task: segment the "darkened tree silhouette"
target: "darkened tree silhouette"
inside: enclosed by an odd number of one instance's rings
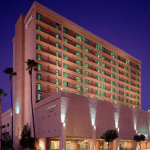
[[[33,70],[37,70],[37,67],[38,63],[33,60],[29,59],[28,58],[27,62],[26,62],[28,67],[27,68],[28,72],[29,70],[30,79],[31,93],[31,105],[32,113],[33,127],[34,139],[34,143],[35,143],[36,143],[35,129],[34,116],[33,104],[32,97],[32,72]],[[36,149],[36,148],[35,144],[34,144],[34,149]]]
[[[108,142],[108,150],[109,150],[110,142],[114,141],[117,137],[118,139],[118,134],[116,130],[108,130],[100,136],[100,138],[106,140],[104,141]]]
[[[12,125],[12,147],[13,145],[13,105],[12,92],[12,86],[11,81],[12,83],[12,77],[16,75],[16,72],[13,72],[13,68],[11,68],[7,67],[4,71],[4,73],[9,74],[10,86],[11,100],[11,111]]]
[[[145,136],[142,134],[138,135],[136,135],[134,136],[134,140],[137,142],[139,142],[140,148],[141,150],[141,141],[145,141]]]

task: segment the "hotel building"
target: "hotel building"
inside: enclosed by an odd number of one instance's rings
[[[17,75],[13,80],[13,92],[14,114],[14,138],[19,139],[24,125],[28,122],[32,129],[32,122],[30,100],[30,79],[28,71],[26,71],[27,66],[25,62],[28,59],[34,59],[38,64],[38,71],[33,71],[33,98],[35,115],[36,129],[36,135],[38,139],[42,138],[46,144],[43,149],[48,149],[52,146],[46,147],[51,140],[51,144],[57,145],[57,140],[59,143],[57,149],[66,149],[66,138],[74,142],[74,149],[78,149],[82,142],[90,142],[90,146],[87,146],[87,149],[96,149],[96,140],[103,133],[105,129],[117,129],[120,133],[122,139],[128,139],[133,140],[133,135],[140,132],[133,126],[137,126],[136,118],[132,123],[134,113],[141,112],[141,61],[81,27],[42,5],[36,2],[34,2],[27,14],[28,15],[21,14],[15,26],[15,35],[13,41],[13,68]],[[133,115],[128,114],[131,122],[127,125],[133,128],[131,133],[125,134],[124,125],[119,130],[119,125],[114,121],[117,116],[107,117],[111,114],[117,114],[121,112],[124,110],[129,112]],[[110,107],[113,108],[105,114],[101,113],[106,118],[110,118],[105,122],[104,118],[105,127],[102,122],[97,124],[96,119],[98,107],[103,110]],[[74,117],[75,109],[74,109],[77,105],[80,109],[79,111],[82,117],[78,118]],[[87,109],[87,117],[84,123],[80,124],[80,121],[86,116],[86,112],[83,115],[82,108]],[[147,118],[146,123],[146,131],[149,131],[149,124]],[[70,125],[69,123],[71,118],[76,118]],[[51,113],[47,111],[48,109],[54,107]],[[128,122],[127,115],[123,124]],[[112,120],[113,124],[108,126],[105,124],[109,124]],[[148,112],[144,112],[145,116],[148,116]],[[109,107],[101,107],[106,104]],[[79,100],[79,98],[81,101],[81,109]],[[95,113],[91,113],[93,108]],[[82,133],[82,129],[87,128]],[[121,116],[120,120],[125,117]],[[73,124],[75,121],[78,125]],[[46,122],[42,120],[42,118],[46,120]],[[138,123],[141,124],[141,119]],[[99,145],[98,147],[104,147]]]

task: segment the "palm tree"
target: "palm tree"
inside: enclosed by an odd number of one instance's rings
[[[26,62],[28,67],[27,70],[29,70],[30,79],[31,91],[31,104],[32,114],[33,126],[34,140],[34,149],[36,149],[35,145],[36,143],[35,129],[34,116],[33,106],[32,95],[32,72],[33,70],[37,70],[37,67],[38,63],[33,60],[29,59],[28,58],[27,62]]]
[[[4,97],[8,94],[4,93],[4,90],[2,89],[0,89],[0,128],[1,132],[0,130],[1,134],[1,150],[2,150],[2,124],[1,111],[1,96],[5,96]]]
[[[12,125],[12,148],[13,146],[13,106],[12,93],[12,84],[11,83],[12,77],[16,75],[16,72],[13,72],[13,68],[11,68],[7,67],[4,71],[4,73],[9,74],[10,86],[11,100],[11,111]]]

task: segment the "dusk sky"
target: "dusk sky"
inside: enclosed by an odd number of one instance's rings
[[[147,111],[150,107],[150,0],[71,0],[53,0],[55,1],[47,0],[38,0],[38,2],[80,26],[96,35],[112,44],[128,53],[133,56],[142,61],[141,70],[141,94],[142,110]],[[2,113],[10,108],[10,101],[9,80],[9,76],[2,72],[7,67],[13,67],[13,49],[12,40],[15,34],[15,25],[21,13],[27,14],[27,13],[34,1],[30,0],[7,0],[1,2],[0,9],[0,52],[0,89],[2,88],[9,95],[4,98],[2,96]]]

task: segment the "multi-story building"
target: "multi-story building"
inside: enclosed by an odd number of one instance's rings
[[[27,15],[21,14],[15,26],[15,35],[13,41],[13,68],[17,75],[13,80],[13,89],[14,111],[15,113],[13,121],[17,123],[14,128],[15,136],[20,137],[23,126],[27,121],[32,128],[32,122],[30,100],[30,79],[26,64],[27,59],[34,59],[38,64],[38,71],[33,73],[33,94],[34,107],[44,104],[43,99],[44,99],[60,90],[67,92],[76,94],[95,99],[119,104],[138,109],[141,109],[141,76],[140,78],[141,61],[132,56],[127,53],[104,40],[58,14],[38,3],[34,2]]]

